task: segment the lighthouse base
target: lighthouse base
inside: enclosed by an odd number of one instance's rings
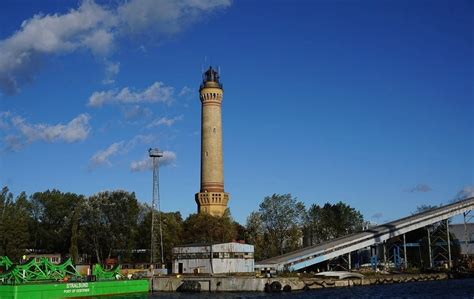
[[[195,194],[195,199],[198,206],[198,213],[205,213],[209,214],[213,216],[219,216],[219,217],[223,216],[227,208],[227,204],[229,199],[229,194],[225,192],[200,192]]]

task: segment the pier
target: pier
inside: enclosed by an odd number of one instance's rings
[[[157,277],[153,278],[152,287],[152,292],[174,292],[186,281],[199,282],[201,292],[228,292],[247,291],[251,292],[276,291],[296,291],[340,287],[346,287],[376,285],[387,284],[423,281],[432,281],[449,279],[447,273],[434,273],[432,274],[398,274],[376,275],[359,278],[340,279],[334,278],[283,277],[261,278],[240,276],[228,277],[206,277],[202,276],[184,277]],[[272,289],[272,285],[281,287]]]

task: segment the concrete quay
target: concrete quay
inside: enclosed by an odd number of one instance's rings
[[[254,277],[236,276],[215,277],[199,276],[189,276],[173,277],[165,276],[153,278],[151,286],[153,292],[174,292],[186,281],[198,281],[201,287],[201,291],[218,292],[226,292],[247,291],[252,292],[265,291],[265,286],[277,282],[280,284],[282,289],[286,287],[288,291],[291,287],[291,291],[339,287],[347,287],[369,285],[374,285],[423,281],[441,280],[448,279],[448,275],[444,273],[435,273],[431,274],[397,274],[369,276],[360,279],[356,278],[346,279],[317,278],[289,277],[258,278]]]

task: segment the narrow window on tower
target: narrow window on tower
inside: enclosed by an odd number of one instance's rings
[[[208,155],[208,151],[205,152],[206,158]]]
[[[214,126],[213,131],[213,133],[216,133],[216,128]]]

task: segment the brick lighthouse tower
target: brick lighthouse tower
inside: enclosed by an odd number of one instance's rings
[[[200,87],[200,99],[202,104],[201,125],[201,181],[200,192],[195,195],[195,199],[198,206],[198,213],[207,213],[216,216],[222,216],[226,209],[229,198],[229,194],[224,191],[223,163],[222,144],[222,132],[221,109],[223,94],[223,90],[222,85],[219,81],[219,73],[211,67],[203,74],[203,81]]]

